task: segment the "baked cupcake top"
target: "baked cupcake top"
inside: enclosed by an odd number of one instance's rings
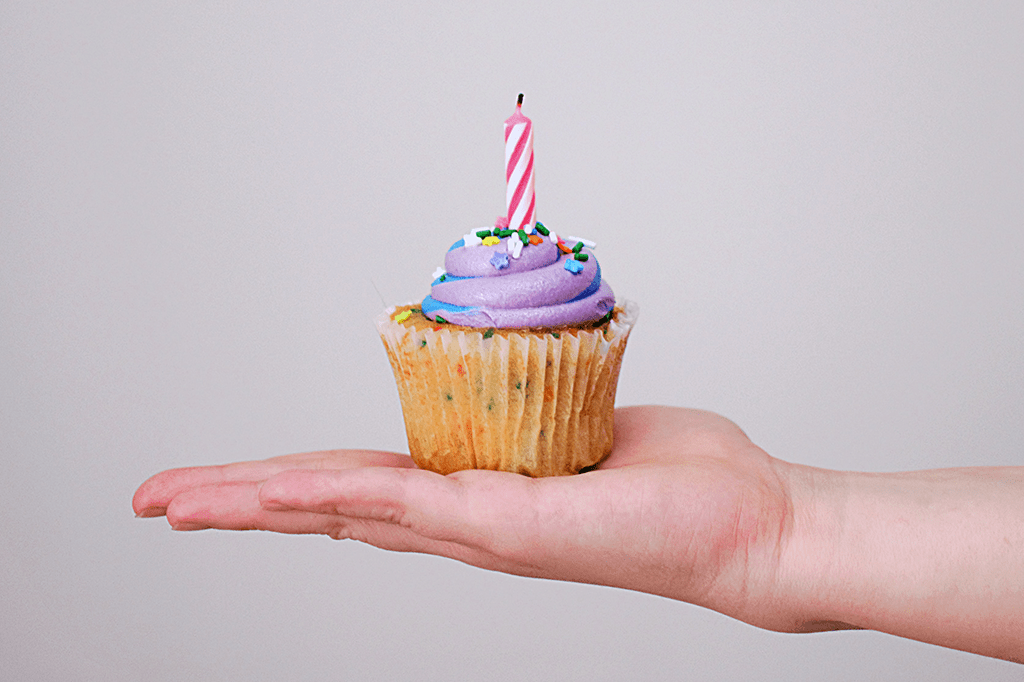
[[[430,294],[422,301],[422,313],[431,320],[476,328],[506,328],[555,327],[592,323],[604,317],[615,307],[613,290],[602,279],[600,266],[593,253],[594,242],[574,237],[561,238],[538,222],[531,231],[483,228],[465,236],[452,245],[446,255],[444,268],[435,272]]]

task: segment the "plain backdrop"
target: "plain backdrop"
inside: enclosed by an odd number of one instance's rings
[[[928,680],[1021,680],[1022,667],[867,631],[792,635],[764,632],[699,608],[643,594],[498,575],[435,557],[389,553],[355,543],[257,533],[171,533],[163,520],[134,520],[129,503],[136,486],[158,470],[334,447],[406,448],[391,369],[370,320],[385,305],[421,298],[449,243],[504,211],[502,124],[520,91],[534,123],[538,217],[559,232],[594,239],[607,282],[642,308],[623,366],[617,402],[697,406],[728,415],[776,457],[823,467],[878,471],[972,465],[1024,465],[1024,8],[1022,2],[595,2],[445,3],[7,2],[0,11],[0,678],[12,680]]]

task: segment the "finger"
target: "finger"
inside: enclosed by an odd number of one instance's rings
[[[612,452],[597,468],[610,469],[653,461],[664,463],[685,461],[697,458],[730,459],[737,448],[744,449],[751,446],[749,439],[737,425],[721,416],[707,411],[649,405],[617,408],[615,414]]]
[[[330,534],[333,530],[329,517],[319,514],[297,511],[269,511],[262,508],[258,502],[259,482],[231,482],[189,489],[174,498],[167,508],[167,519],[173,529],[184,531],[209,529],[232,530],[263,530],[293,534]]]
[[[409,528],[426,537],[462,542],[468,541],[464,492],[456,479],[423,470],[369,467],[340,471],[290,470],[271,477],[261,487],[259,498],[264,508],[276,510],[300,510],[379,522]]]
[[[386,550],[425,553],[449,557],[489,568],[498,568],[491,562],[473,558],[472,551],[455,543],[431,539],[421,535],[414,529],[396,524],[390,518],[386,521],[377,520],[372,514],[351,516],[294,509],[269,508],[259,502],[261,484],[254,482],[230,482],[190,489],[177,496],[167,508],[167,519],[174,530],[189,531],[208,529],[231,530],[262,530],[293,534],[324,534],[336,539],[352,539],[364,542]],[[311,480],[316,481],[325,474],[310,471]]]
[[[179,468],[162,472],[145,481],[134,494],[132,505],[137,515],[141,517],[163,516],[169,503],[182,492],[192,488],[228,482],[253,481],[262,481],[277,473],[293,468],[314,469],[341,469],[368,466],[381,466],[407,468],[415,466],[409,456],[388,452],[365,450],[331,450],[287,455],[260,461],[251,461],[215,466]]]
[[[505,472],[470,470],[443,476],[428,471],[375,468],[328,472],[286,471],[264,482],[259,497],[264,509],[314,512],[348,520],[336,529],[337,537],[357,539],[385,549],[426,552],[452,558],[480,567],[536,577],[558,577],[566,561],[573,563],[583,559],[566,555],[589,531],[595,511],[609,508],[609,502],[593,483],[592,475],[535,479]],[[604,474],[594,472],[602,481]]]
[[[377,523],[353,528],[390,526],[407,530],[417,537],[451,548],[457,546],[489,554],[512,555],[521,554],[523,531],[516,526],[529,518],[534,509],[535,480],[515,474],[491,471],[466,471],[446,476],[423,470],[376,467],[326,472],[294,470],[275,475],[263,484],[259,498],[265,509],[306,511]]]

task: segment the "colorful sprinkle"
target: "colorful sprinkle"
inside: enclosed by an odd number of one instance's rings
[[[579,274],[585,267],[578,261],[574,259],[569,259],[565,261],[564,268],[568,271],[574,274]]]
[[[502,229],[495,232],[496,236],[503,238],[507,237],[513,234],[516,230],[506,229]]]
[[[544,242],[543,237],[536,234],[529,235],[529,243],[533,245],[538,245]]]
[[[432,279],[438,279],[446,274],[446,270],[442,267],[437,267],[432,275]]]
[[[584,247],[584,243],[581,241],[577,241],[575,245],[573,246],[572,251],[575,254],[579,254],[583,247]]]
[[[529,239],[527,234],[524,229],[518,229],[518,235],[524,246],[529,243]]]
[[[439,323],[444,324],[448,322],[446,319],[439,315],[435,315],[435,321]]]
[[[484,332],[483,337],[485,339],[491,338],[494,334],[495,333],[495,329],[493,328],[489,328]]]
[[[548,238],[552,243],[558,244],[561,240],[558,236],[554,231],[550,231],[550,235],[549,233]]]
[[[560,339],[560,334],[557,332],[552,332],[552,336],[557,339]]]
[[[464,235],[463,240],[465,247],[472,247],[481,245],[482,239],[475,234],[471,234]]]
[[[542,236],[548,236],[550,232],[542,223],[538,222],[535,224],[535,228]]]
[[[507,254],[499,252],[494,252],[489,261],[494,268],[498,270],[504,269],[509,266],[509,258]]]
[[[476,231],[474,235],[482,240],[487,237],[492,235],[492,234],[490,229],[481,229],[483,230]]]
[[[496,236],[492,235],[486,237],[482,239],[482,244],[485,246],[491,246],[499,243],[500,239]]]
[[[420,341],[420,346],[421,348],[426,347],[427,343],[427,342],[425,339]]]
[[[520,257],[524,244],[522,241],[516,240],[510,240],[509,243],[513,244],[512,251],[512,257],[516,259]]]
[[[567,246],[566,246],[564,242],[560,241],[557,244],[559,249],[565,254],[569,254],[573,253],[571,249]]]
[[[574,258],[579,261],[584,262],[588,261],[589,257],[589,255],[585,253],[575,253]]]
[[[577,237],[569,235],[566,238],[574,241],[581,242],[588,248],[596,248],[596,243],[588,239],[584,238]]]
[[[411,310],[406,310],[399,313],[393,318],[395,322],[399,323],[403,322],[411,316]]]

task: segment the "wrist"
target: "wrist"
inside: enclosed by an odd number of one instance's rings
[[[756,626],[782,632],[806,632],[852,628],[831,605],[826,597],[830,592],[828,586],[841,534],[839,520],[846,484],[844,472],[829,471],[768,458],[777,494],[772,504],[757,508],[760,531],[737,545],[743,549],[714,582],[713,599],[699,603]]]
[[[864,627],[844,608],[845,598],[837,593],[836,587],[844,582],[843,538],[851,489],[851,473],[823,469],[802,465],[785,463],[791,510],[789,522],[780,541],[776,600],[789,626],[783,630],[791,632],[813,632]]]
[[[1024,596],[1020,576],[1024,574],[1024,502],[1024,477],[1020,469],[1004,468],[953,469],[896,473],[840,472],[797,466],[791,471],[792,523],[781,546],[778,585],[796,632],[852,627],[865,628],[982,654],[1019,660],[1024,649]]]

